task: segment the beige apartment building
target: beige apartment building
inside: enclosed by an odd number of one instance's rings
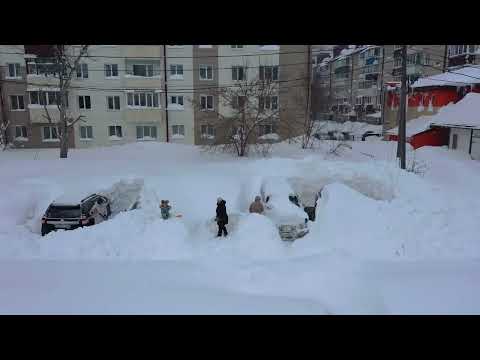
[[[255,79],[266,67],[278,83],[277,99],[271,101],[286,111],[280,112],[279,121],[261,126],[258,135],[278,133],[279,139],[295,135],[292,131],[282,131],[281,122],[298,123],[305,116],[308,84],[308,47],[303,45],[91,45],[88,51],[88,57],[83,58],[74,76],[68,96],[68,109],[73,119],[82,115],[82,120],[76,123],[70,138],[70,147],[85,147],[106,146],[141,141],[164,141],[188,144],[205,144],[214,141],[222,127],[215,110],[229,112],[228,108],[222,109],[218,99],[211,90],[224,86],[234,86],[237,82]],[[0,46],[1,83],[6,115],[10,120],[9,137],[14,146],[31,147],[58,147],[57,129],[45,118],[45,106],[54,118],[59,116],[55,100],[58,87],[52,46],[47,45],[19,46]],[[73,47],[71,57],[79,49]]]

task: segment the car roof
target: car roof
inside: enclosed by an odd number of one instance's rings
[[[92,194],[82,199],[79,199],[79,197],[74,195],[64,195],[56,199],[52,202],[52,205],[57,206],[73,206],[80,205],[86,201],[91,200],[92,200],[99,197],[104,197],[101,195],[96,194]]]

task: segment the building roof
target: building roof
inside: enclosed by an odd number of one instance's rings
[[[468,93],[464,98],[455,104],[452,103],[446,106],[441,108],[437,114],[430,116],[423,116],[411,120],[406,123],[406,129],[407,137],[409,137],[427,130],[432,126],[471,128],[480,129],[480,93]],[[397,135],[398,133],[398,127],[388,130],[387,133]]]
[[[440,109],[438,113],[432,116],[432,125],[455,127],[465,127],[480,128],[480,94],[470,92],[463,99],[455,104],[449,105]]]
[[[470,84],[475,84],[480,83],[480,66],[469,65],[462,68],[439,74],[419,79],[411,85],[412,88],[416,88],[436,86],[464,86]]]
[[[406,136],[407,138],[427,130],[430,128],[431,121],[429,120],[434,116],[422,116],[411,120],[406,123]],[[396,135],[398,135],[398,131],[399,129],[400,128],[396,127],[386,131],[387,134]]]

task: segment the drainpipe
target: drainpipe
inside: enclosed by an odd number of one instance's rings
[[[169,129],[168,108],[168,95],[167,74],[167,52],[166,45],[163,45],[163,49],[164,57],[163,56],[164,62],[164,84],[165,104],[165,110],[166,130],[166,141],[168,144],[169,140]]]
[[[470,143],[469,146],[469,154],[471,155],[472,146],[473,136],[473,129],[471,129]]]

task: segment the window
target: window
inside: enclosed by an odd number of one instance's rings
[[[363,104],[367,105],[372,104],[372,97],[370,96],[364,96],[363,99]]]
[[[45,58],[41,58],[29,59],[25,61],[27,61],[27,74],[32,75],[41,75],[43,76],[54,75],[58,72],[58,67],[55,59],[51,58]]]
[[[155,126],[137,126],[136,129],[136,133],[137,139],[148,140],[152,140],[157,138],[157,127]]]
[[[93,127],[91,126],[80,126],[80,139],[83,140],[88,140],[93,139]]]
[[[172,128],[172,135],[175,136],[180,137],[184,137],[184,125],[173,125]]]
[[[21,95],[11,95],[10,97],[11,109],[16,111],[23,110],[25,109],[24,104],[24,97]]]
[[[84,64],[78,64],[77,68],[76,69],[76,74],[77,78],[88,78],[88,64],[82,63]]]
[[[118,77],[118,65],[116,64],[105,64],[105,77],[110,78],[114,77]]]
[[[241,66],[233,66],[232,69],[232,80],[239,81],[246,80],[246,71],[245,67]]]
[[[199,68],[199,72],[200,80],[213,80],[213,66],[211,65],[200,65]]]
[[[475,45],[450,45],[448,48],[448,55],[451,56],[462,55],[475,52]]]
[[[231,45],[231,48],[234,49],[243,49],[244,45]]]
[[[170,67],[170,78],[183,78],[183,65],[181,64],[171,64]]]
[[[30,104],[35,105],[42,105],[40,106],[49,105],[56,105],[59,98],[59,93],[54,91],[31,91],[29,92],[30,96]],[[68,94],[66,97],[66,104],[65,104],[68,108]]]
[[[245,107],[246,103],[246,97],[244,96],[235,96],[233,99],[232,107],[235,109],[242,109]]]
[[[362,103],[362,97],[356,97],[356,101],[355,104],[357,105],[361,105]]]
[[[262,110],[268,109],[270,110],[274,110],[278,109],[278,97],[276,96],[268,96],[264,97],[259,97],[259,109]]]
[[[120,110],[120,96],[107,96],[107,108],[110,110]]]
[[[86,95],[87,96],[78,96],[79,109],[83,109],[83,110],[87,109],[91,109],[91,100],[90,96]]]
[[[201,125],[201,137],[204,138],[214,138],[216,135],[216,131],[214,127],[215,126],[207,125]]]
[[[457,134],[453,134],[452,139],[452,149],[457,149],[458,143],[458,136]]]
[[[170,99],[170,104],[175,106],[178,107],[183,107],[184,105],[184,103],[183,96],[178,96],[178,95],[176,96],[171,96]]]
[[[26,126],[16,126],[15,129],[15,137],[16,139],[20,138],[24,139],[28,138],[27,134],[27,130]]]
[[[273,134],[274,133],[274,129],[272,124],[266,124],[264,125],[260,125],[259,128],[259,135],[261,136],[269,134]]]
[[[153,75],[153,64],[134,64],[133,67],[133,75],[135,76],[148,77],[152,77]]]
[[[20,64],[18,63],[9,63],[8,66],[8,77],[10,78],[14,78],[21,77],[20,70]]]
[[[109,131],[109,136],[111,137],[118,138],[122,138],[122,126],[110,126],[108,127]]]
[[[213,95],[201,95],[200,97],[201,109],[204,110],[212,110],[214,109],[213,104]]]
[[[135,108],[160,108],[159,93],[153,92],[128,92],[127,95],[127,103],[128,107]]]
[[[210,45],[198,45],[199,48],[211,48],[214,46]]]
[[[57,128],[53,126],[46,126],[44,127],[43,128],[43,141],[58,141],[58,139]]]
[[[260,66],[259,69],[259,76],[260,80],[272,80],[274,81],[278,80],[278,66]]]

